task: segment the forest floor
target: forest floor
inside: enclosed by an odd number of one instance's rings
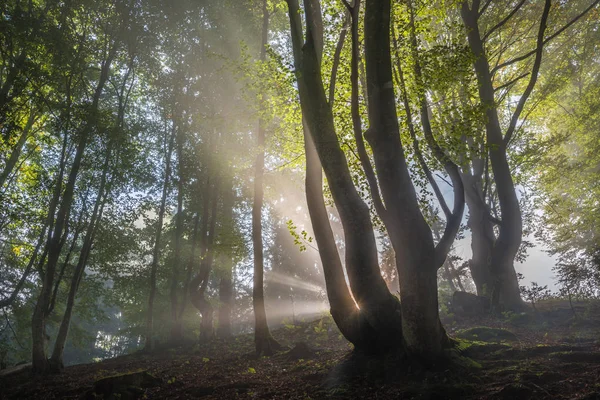
[[[79,399],[83,398],[210,399],[392,399],[569,399],[600,400],[600,303],[579,303],[576,308],[578,316],[574,317],[567,302],[549,301],[538,305],[538,311],[526,314],[505,314],[501,317],[457,318],[451,315],[443,319],[451,337],[458,338],[462,354],[474,361],[469,367],[447,367],[428,371],[399,368],[403,372],[392,374],[389,360],[361,360],[352,355],[351,346],[341,337],[330,317],[283,327],[272,332],[276,339],[290,348],[301,342],[308,345],[270,357],[256,357],[253,353],[253,339],[251,335],[238,336],[229,341],[216,341],[209,344],[172,348],[151,354],[137,353],[96,363],[72,366],[65,369],[64,373],[36,379],[27,371],[0,378],[0,399]],[[101,379],[146,370],[150,375],[130,385],[137,387],[116,396],[94,395],[92,389]]]

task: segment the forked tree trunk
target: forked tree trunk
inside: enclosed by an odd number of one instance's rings
[[[494,89],[489,65],[478,26],[479,10],[474,8],[470,10],[469,5],[465,0],[462,5],[461,15],[467,31],[469,45],[475,58],[474,65],[478,83],[480,101],[485,106],[486,114],[486,120],[485,127],[490,160],[498,194],[502,219],[499,229],[499,234],[494,244],[491,255],[490,269],[493,276],[494,287],[492,291],[492,303],[495,308],[501,302],[506,309],[520,309],[524,306],[520,294],[517,277],[514,267],[514,261],[522,239],[522,216],[515,188],[507,158],[507,149],[499,119],[498,112],[494,96]]]
[[[265,120],[259,116],[257,135],[257,154],[254,167],[255,171],[254,180],[254,193],[252,213],[252,233],[254,268],[253,273],[253,308],[255,320],[255,349],[257,354],[271,355],[281,346],[274,340],[270,333],[267,321],[264,296],[264,260],[262,228],[262,212],[264,197],[263,185],[265,156]],[[267,0],[263,0],[262,9],[263,14],[262,35],[260,54],[260,61],[266,60],[266,49],[268,37],[269,19],[269,14],[267,6]],[[264,107],[264,101],[260,100],[260,106]]]
[[[374,153],[379,180],[388,209],[383,211],[382,218],[386,223],[397,254],[400,279],[405,282],[401,289],[402,305],[390,294],[381,275],[377,258],[377,249],[368,207],[362,200],[353,183],[346,159],[338,141],[333,122],[333,116],[325,95],[320,69],[319,55],[320,31],[318,27],[321,16],[318,0],[308,0],[304,2],[307,31],[305,42],[298,0],[288,0],[294,54],[301,105],[305,122],[324,170],[343,225],[346,244],[346,268],[357,310],[350,310],[338,266],[333,255],[323,259],[323,249],[332,250],[325,218],[317,220],[319,208],[310,205],[318,201],[319,185],[308,186],[318,180],[319,165],[310,161],[310,140],[307,145],[307,168],[314,168],[313,178],[307,180],[307,193],[313,226],[323,261],[328,293],[340,296],[333,304],[339,304],[340,319],[354,321],[343,334],[361,351],[391,350],[438,356],[448,342],[437,313],[437,269],[440,265],[436,259],[431,233],[420,212],[400,144],[391,74],[391,64],[389,52],[389,28],[391,5],[389,1],[372,1],[367,3],[365,30],[368,100],[371,127],[368,132]],[[358,311],[359,319],[353,317]]]
[[[325,275],[329,275],[337,285],[335,289],[340,296],[340,319],[357,322],[348,326],[348,331],[352,334],[345,336],[353,342],[358,350],[369,351],[401,347],[401,319],[398,303],[388,290],[379,270],[377,249],[368,207],[362,200],[353,183],[346,159],[340,147],[333,123],[333,115],[326,98],[320,71],[319,59],[315,45],[315,38],[319,33],[315,26],[315,18],[320,18],[320,11],[318,1],[305,2],[307,25],[307,40],[304,44],[301,20],[297,1],[288,1],[299,93],[304,117],[326,175],[344,230],[346,245],[346,267],[353,296],[360,311],[361,319],[351,317],[357,312],[348,306],[344,288],[340,278],[336,271],[336,264],[329,259],[323,259]],[[327,227],[316,221],[311,219],[315,225],[315,236],[318,241],[317,230],[324,228],[326,235]],[[322,240],[319,244],[320,251],[332,247]],[[369,332],[367,337],[362,337],[361,332]],[[328,293],[332,290],[328,284]],[[358,321],[364,321],[364,325]]]

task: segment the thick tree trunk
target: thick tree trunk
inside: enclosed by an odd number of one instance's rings
[[[165,172],[162,191],[161,202],[159,207],[158,218],[155,236],[150,274],[150,289],[146,320],[145,349],[151,351],[155,349],[153,312],[154,310],[154,302],[156,294],[156,278],[160,254],[160,245],[165,211],[171,172],[171,159],[176,133],[174,128],[170,135],[165,156]]]
[[[403,337],[409,352],[425,356],[439,356],[448,342],[448,338],[439,320],[437,294],[437,270],[439,266],[436,260],[432,233],[420,211],[415,191],[410,178],[399,136],[399,130],[393,86],[389,36],[391,4],[389,0],[367,0],[365,15],[365,54],[368,92],[369,98],[368,105],[370,126],[368,136],[373,151],[377,172],[388,214],[384,221],[395,251],[400,285]]]
[[[522,218],[519,204],[507,159],[506,146],[499,120],[489,65],[479,30],[478,21],[479,10],[475,9],[469,9],[469,4],[465,1],[462,6],[461,15],[467,31],[469,45],[475,57],[474,66],[478,82],[480,100],[485,107],[486,113],[486,134],[490,160],[498,194],[502,219],[499,229],[499,235],[495,242],[491,255],[490,269],[493,276],[494,286],[492,290],[492,303],[495,308],[501,301],[505,309],[519,309],[523,307],[523,302],[521,298],[516,273],[514,267],[514,260],[520,246],[522,237]]]
[[[353,183],[345,156],[340,147],[333,123],[333,116],[324,91],[320,70],[319,60],[314,37],[319,32],[314,27],[314,19],[319,13],[317,1],[305,3],[308,30],[306,43],[304,43],[298,1],[288,1],[295,60],[301,104],[307,127],[314,142],[343,225],[346,244],[346,266],[352,294],[371,330],[371,336],[365,341],[354,341],[359,335],[349,336],[358,350],[388,349],[401,347],[401,319],[398,302],[389,292],[379,270],[377,249],[368,207],[362,200]],[[340,313],[349,308],[343,296],[344,290],[340,278],[335,276],[335,268],[329,271],[333,277],[332,281],[337,284],[337,292],[342,295]],[[347,310],[349,314],[340,316],[351,320],[354,311]],[[318,243],[320,250],[331,247],[322,241],[323,245]],[[314,220],[311,215],[312,224],[323,224]],[[320,227],[316,225],[315,234],[318,241],[317,231]],[[326,263],[324,259],[324,268],[330,268]],[[359,333],[360,329],[349,331]]]

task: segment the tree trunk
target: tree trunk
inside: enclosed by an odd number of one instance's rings
[[[11,305],[17,297],[24,285],[32,271],[36,261],[39,252],[44,242],[44,238],[47,230],[47,225],[44,225],[37,242],[36,246],[33,251],[31,255],[28,263],[18,283],[14,288],[12,292],[7,298],[0,300],[0,310]]]
[[[208,223],[209,213],[204,210],[202,231],[203,235],[202,246],[203,254],[199,272],[195,278],[190,282],[190,299],[193,305],[198,309],[202,316],[199,341],[206,342],[212,340],[214,336],[213,324],[214,310],[210,302],[206,300],[205,293],[208,286],[214,255],[214,243],[218,205],[219,179],[215,179],[212,191],[207,183],[206,200],[204,206],[207,211],[210,205],[210,223]]]
[[[389,32],[391,5],[389,0],[367,0],[365,15],[365,55],[368,93],[369,97],[368,106],[370,127],[367,138],[371,144],[383,197],[389,215],[383,219],[394,247],[400,285],[403,336],[407,350],[411,353],[429,357],[439,356],[449,341],[439,319],[437,293],[437,269],[442,265],[437,263],[432,233],[420,211],[415,191],[409,175],[400,139],[392,75]]]
[[[281,346],[272,338],[268,326],[266,314],[264,295],[264,262],[263,247],[262,224],[262,210],[264,198],[263,182],[265,157],[265,121],[259,116],[257,138],[257,148],[258,150],[254,167],[255,171],[254,182],[254,193],[252,213],[252,233],[254,268],[253,279],[253,307],[255,319],[255,348],[257,354],[271,355]],[[267,6],[267,0],[263,0],[262,9],[263,15],[262,36],[260,52],[260,61],[266,60],[266,49],[268,37],[269,21],[269,14]],[[261,112],[265,104],[261,97],[260,103],[261,107]]]
[[[234,301],[233,292],[233,261],[232,256],[224,254],[220,258],[221,264],[220,269],[221,277],[219,283],[219,299],[220,304],[218,314],[218,324],[217,337],[225,339],[230,338],[232,334],[231,323],[231,315]],[[230,230],[233,230],[234,218],[233,212],[235,199],[235,194],[232,180],[230,192],[224,195],[223,204],[224,213],[221,226],[225,228],[224,237],[231,237]],[[227,241],[220,246],[228,246]]]
[[[153,351],[155,347],[153,309],[156,292],[156,278],[160,254],[160,244],[162,232],[164,215],[165,214],[167,197],[171,172],[171,159],[176,133],[174,128],[170,135],[167,150],[165,156],[165,172],[160,206],[159,208],[157,225],[154,244],[150,276],[150,292],[148,301],[148,305],[146,323],[145,350]]]
[[[477,77],[480,99],[486,110],[486,119],[485,128],[490,160],[498,194],[502,219],[499,229],[499,235],[495,242],[491,255],[490,269],[493,276],[492,304],[496,309],[501,301],[505,309],[521,309],[524,305],[520,295],[519,287],[514,265],[514,260],[520,246],[522,237],[522,217],[519,204],[507,159],[506,146],[499,120],[489,65],[479,30],[478,21],[479,10],[475,9],[471,10],[466,0],[462,6],[461,14],[464,24],[468,31],[468,42],[475,58],[474,66]]]
[[[471,242],[472,256],[469,262],[469,268],[479,296],[491,298],[492,291],[494,286],[490,266],[491,258],[495,240],[495,235],[488,208],[483,199],[483,193],[481,187],[481,179],[477,176],[468,174],[463,174],[463,179],[465,183],[465,194],[467,205],[469,209],[468,227],[471,231]]]
[[[17,142],[13,148],[11,153],[3,169],[0,173],[0,190],[1,190],[6,180],[14,168],[17,163],[22,151],[22,149],[26,142],[30,134],[37,117],[37,112],[33,110],[30,113],[28,120]],[[0,196],[0,202],[1,200],[1,194]]]
[[[302,25],[297,1],[288,0],[290,18],[299,92],[304,118],[326,175],[344,230],[346,245],[346,267],[352,293],[361,314],[368,324],[371,335],[363,340],[355,341],[362,336],[358,333],[364,330],[358,325],[349,332],[354,333],[346,338],[352,340],[358,350],[372,351],[376,349],[382,350],[401,346],[401,319],[398,302],[389,292],[379,270],[377,249],[368,207],[362,200],[354,185],[345,156],[340,147],[333,123],[333,116],[326,97],[320,71],[320,65],[314,37],[319,31],[313,27],[315,16],[319,15],[318,2],[305,2],[308,32],[306,44],[303,39]],[[342,295],[344,290],[339,279],[333,279]],[[330,247],[321,241],[318,245],[321,250]],[[352,319],[351,315],[343,315],[343,319]],[[316,231],[322,228],[316,225],[315,236],[319,241]],[[335,276],[335,268],[327,272]],[[314,225],[322,223],[314,220],[310,217]],[[328,260],[324,260],[324,268],[331,268],[326,264]]]
[[[109,52],[107,59],[103,62],[99,81],[96,88],[88,118],[85,125],[80,133],[75,155],[56,218],[52,235],[50,236],[47,244],[48,258],[42,281],[42,287],[32,317],[32,363],[33,371],[37,373],[45,373],[48,368],[45,345],[46,337],[45,327],[56,268],[63,244],[61,239],[69,217],[77,178],[89,137],[96,123],[99,101],[110,72],[110,67],[120,44],[116,41]]]
[[[104,206],[109,193],[105,193],[105,188],[107,184],[107,178],[111,153],[111,144],[109,144],[106,150],[106,155],[102,174],[94,207],[80,253],[77,264],[73,272],[65,310],[59,329],[50,361],[50,369],[57,372],[64,368],[64,350],[66,343],[77,292],[85,270],[86,264],[90,254],[95,236],[98,229],[98,224],[102,217]]]
[[[184,187],[183,164],[182,158],[183,154],[183,133],[180,129],[174,128],[176,131],[176,141],[177,167],[178,174],[177,185],[177,209],[175,219],[175,238],[174,253],[172,263],[172,268],[170,292],[171,310],[171,340],[174,344],[181,340],[182,336],[182,322],[179,316],[178,296],[179,284],[179,269],[182,261],[181,256],[181,244],[183,233],[183,195]],[[175,125],[175,118],[173,122]]]

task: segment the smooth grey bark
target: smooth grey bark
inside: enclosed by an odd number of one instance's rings
[[[468,42],[475,59],[473,64],[477,76],[479,97],[486,110],[486,139],[500,207],[502,221],[499,227],[499,233],[491,252],[490,269],[493,281],[492,306],[497,309],[500,303],[507,309],[519,309],[524,308],[514,267],[514,261],[522,239],[522,216],[507,157],[507,146],[513,133],[520,113],[535,84],[540,66],[544,42],[544,34],[551,3],[550,0],[546,0],[538,34],[536,57],[529,83],[518,103],[506,133],[501,129],[494,93],[493,80],[483,40],[479,30],[479,1],[475,0],[470,7],[468,0],[462,3],[461,14],[464,25],[467,30]]]
[[[346,266],[352,294],[362,316],[371,334],[365,340],[353,341],[358,349],[369,350],[402,346],[397,339],[402,336],[398,301],[389,292],[379,270],[375,240],[368,207],[362,200],[353,183],[345,156],[340,148],[333,122],[333,116],[327,100],[322,80],[315,38],[319,33],[314,27],[314,18],[320,14],[316,9],[318,1],[305,2],[307,28],[306,43],[304,40],[298,2],[294,0],[288,0],[289,12],[299,92],[303,115],[328,181],[344,230],[346,245]],[[355,340],[362,337],[363,325],[357,324],[348,340]],[[357,321],[348,310],[349,314],[342,316]],[[328,260],[323,259],[324,269],[329,267]],[[339,291],[343,293],[343,286],[337,280]],[[323,246],[318,242],[321,252]]]
[[[396,254],[396,262],[399,276],[402,318],[402,331],[404,342],[409,353],[418,354],[424,357],[434,357],[440,355],[448,343],[448,338],[439,320],[437,294],[437,270],[441,265],[436,257],[432,233],[419,208],[415,191],[410,178],[400,138],[392,73],[390,46],[390,28],[391,4],[389,0],[378,1],[367,0],[365,14],[365,58],[367,81],[369,121],[370,125],[367,137],[372,148],[383,199],[385,203],[387,216],[384,221]]]
[[[191,302],[198,310],[202,316],[199,340],[203,342],[212,340],[214,336],[213,322],[214,314],[214,310],[211,304],[205,297],[205,293],[208,286],[214,255],[214,246],[219,196],[219,179],[216,178],[210,192],[206,193],[205,210],[203,217],[202,238],[202,257],[199,272],[192,280],[190,284],[190,298]],[[210,205],[210,218],[208,211]]]

